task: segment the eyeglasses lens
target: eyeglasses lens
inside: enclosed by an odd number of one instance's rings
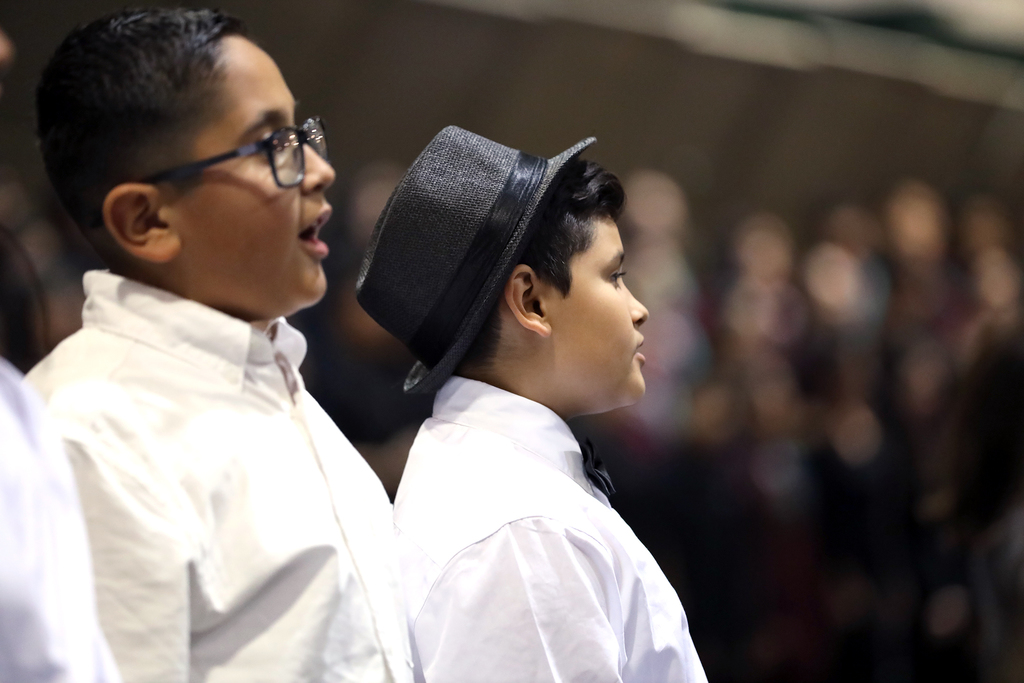
[[[309,145],[319,156],[325,160],[329,160],[327,146],[325,130],[318,116],[305,121],[307,122],[303,125],[303,130],[306,135],[306,139]]]
[[[274,140],[273,153],[274,167],[278,182],[283,186],[288,187],[296,185],[302,181],[304,166],[303,153],[298,134],[291,130],[285,130]]]

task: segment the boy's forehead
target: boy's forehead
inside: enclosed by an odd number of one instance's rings
[[[249,40],[239,36],[227,36],[222,40],[221,59],[223,77],[219,85],[219,93],[221,114],[211,126],[217,129],[215,134],[232,136],[240,139],[261,133],[265,129],[271,129],[294,124],[295,100],[274,60],[264,51]]]
[[[623,252],[623,246],[617,223],[612,218],[603,217],[592,220],[592,225],[594,232],[594,239],[585,253],[590,252],[603,259],[619,259]]]
[[[577,268],[590,269],[594,268],[603,269],[607,267],[620,265],[624,259],[624,251],[617,223],[611,218],[602,217],[593,219],[590,224],[593,231],[593,238],[587,249],[575,253],[570,259],[570,268],[575,270]]]

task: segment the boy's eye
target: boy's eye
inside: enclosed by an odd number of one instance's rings
[[[617,285],[626,274],[626,271],[617,271],[611,275],[611,280]]]

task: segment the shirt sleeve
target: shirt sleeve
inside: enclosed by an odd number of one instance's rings
[[[543,518],[529,518],[506,525],[488,538],[462,551],[445,567],[433,585],[413,625],[416,655],[427,683],[516,682],[526,681],[549,682],[613,683],[621,681],[622,643],[621,615],[611,556],[591,537]]]
[[[13,369],[0,358],[0,548],[0,680],[30,683],[116,683],[120,680],[97,621],[86,533],[68,462],[55,431],[46,418],[41,401],[23,385]]]
[[[63,397],[51,403],[64,438],[64,444],[74,472],[91,545],[99,620],[123,679],[135,683],[188,681],[189,673],[190,612],[190,525],[180,498],[183,494],[173,486],[171,477],[162,469],[169,459],[160,457],[160,452],[142,427],[145,423],[129,403],[121,405],[105,396],[93,396],[93,406],[103,406],[86,414],[70,415],[60,407],[66,402],[81,405],[81,397]]]

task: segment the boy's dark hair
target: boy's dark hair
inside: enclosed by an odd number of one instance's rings
[[[565,297],[570,293],[572,280],[570,263],[574,255],[587,250],[591,246],[594,236],[593,220],[605,218],[617,221],[622,212],[625,201],[625,194],[620,181],[615,175],[594,162],[578,158],[566,164],[555,187],[550,202],[540,217],[538,227],[519,263],[531,266],[540,279],[556,286]],[[484,367],[492,361],[500,336],[499,300],[495,305],[480,332],[460,363],[459,370]]]
[[[44,70],[36,94],[38,136],[47,173],[63,205],[81,228],[102,226],[102,203],[107,193],[119,183],[139,179],[162,168],[184,162],[182,139],[215,116],[217,100],[210,95],[219,77],[220,39],[230,35],[247,35],[243,21],[212,9],[125,9],[75,29],[58,48]]]

